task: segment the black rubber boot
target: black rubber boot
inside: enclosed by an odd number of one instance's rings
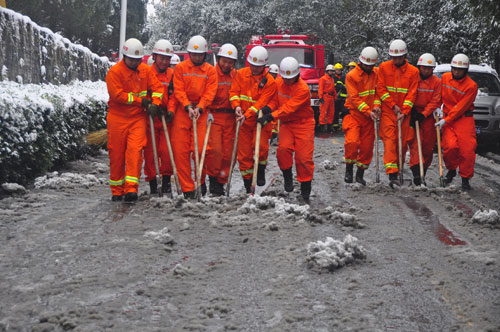
[[[363,185],[364,186],[366,186],[366,181],[362,178],[364,177],[364,173],[365,169],[358,167],[357,170],[355,179],[357,183],[359,183]]]
[[[389,176],[389,186],[392,188],[394,188],[394,185],[398,186],[402,185],[401,184],[398,178],[399,173],[390,173]]]
[[[225,195],[224,184],[217,182],[216,187],[215,195],[218,196],[223,196]]]
[[[201,186],[201,192],[202,196],[205,196],[207,192],[207,187],[205,183],[202,183]]]
[[[258,165],[257,180],[257,185],[259,186],[263,186],[266,184],[265,173],[266,165],[262,165],[260,164]]]
[[[309,199],[311,191],[311,181],[306,181],[308,182],[302,182],[301,185],[301,195],[303,199],[307,202],[309,201]]]
[[[216,194],[218,182],[217,179],[217,177],[209,176],[209,190],[211,194]]]
[[[149,181],[150,190],[150,194],[156,194],[158,193],[157,188],[158,187],[157,184],[156,176],[153,180]]]
[[[353,183],[353,164],[346,164],[345,178],[344,179],[346,183]]]
[[[187,191],[189,192],[184,192],[183,194],[185,199],[195,199],[196,195],[196,192],[194,191]]]
[[[328,124],[324,124],[322,125],[321,126],[321,131],[319,132],[323,133],[327,133],[328,130],[327,125]]]
[[[246,193],[251,193],[251,190],[252,178],[249,179],[243,178],[244,184],[246,191]]]
[[[420,176],[420,169],[419,165],[415,165],[411,167],[410,168],[412,172],[413,178],[413,182],[416,186],[420,186],[422,184],[422,180]]]
[[[293,179],[292,168],[288,168],[290,169],[282,170],[282,171],[284,179],[284,188],[286,192],[292,192],[293,190]]]
[[[138,198],[138,194],[134,192],[130,192],[125,195],[124,200],[126,202],[133,202],[137,200]]]
[[[462,190],[467,191],[473,190],[472,189],[469,182],[469,180],[471,179],[467,178],[462,177]]]
[[[162,185],[161,187],[162,193],[171,193],[171,176],[169,175],[163,175],[162,178]]]
[[[122,197],[124,196],[120,195],[112,195],[112,196],[111,200],[114,201],[122,201]]]
[[[445,178],[444,180],[445,184],[450,184],[453,180],[453,179],[456,175],[456,170],[448,170],[447,175],[446,173]]]

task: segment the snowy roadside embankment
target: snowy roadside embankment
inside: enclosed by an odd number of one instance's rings
[[[105,120],[108,96],[105,82],[75,81],[68,85],[57,86],[50,84],[39,85],[31,84],[21,85],[10,81],[0,82],[0,183],[9,182],[24,183],[47,171],[52,167],[83,156],[91,151],[91,147],[87,147],[83,137],[86,133],[105,127]]]

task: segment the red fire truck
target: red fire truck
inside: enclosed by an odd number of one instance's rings
[[[282,59],[286,57],[291,56],[298,60],[301,68],[300,76],[309,86],[311,93],[311,104],[315,112],[316,118],[319,114],[319,101],[318,96],[319,80],[325,73],[325,54],[324,45],[308,44],[305,42],[310,40],[313,44],[316,37],[304,35],[291,35],[286,30],[286,34],[282,34],[259,36],[252,36],[250,44],[246,46],[246,58],[253,47],[260,45],[266,48],[269,54],[268,65],[273,64],[279,65]]]

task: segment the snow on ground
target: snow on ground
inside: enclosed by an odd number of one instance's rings
[[[366,251],[362,246],[358,244],[358,239],[350,234],[347,234],[342,241],[336,240],[328,236],[325,241],[320,241],[309,243],[307,246],[307,260],[311,267],[317,266],[321,269],[325,269],[332,271],[352,262],[359,259],[366,259]]]
[[[482,211],[480,210],[475,213],[471,219],[472,223],[487,224],[491,224],[493,225],[500,224],[500,218],[499,214],[496,210],[490,209]]]
[[[26,192],[26,188],[16,183],[3,183],[1,186],[2,189],[7,192],[12,193],[24,193]]]
[[[90,174],[79,174],[67,172],[61,174],[56,171],[47,174],[43,176],[36,178],[34,184],[35,188],[39,189],[48,188],[54,189],[69,188],[81,187],[88,188],[95,185],[108,183],[106,179],[99,178],[94,175]]]
[[[338,162],[335,161],[333,162],[327,159],[320,163],[320,167],[324,168],[326,170],[335,170],[339,166]]]

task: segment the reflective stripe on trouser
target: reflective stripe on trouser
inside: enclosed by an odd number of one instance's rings
[[[172,125],[172,138],[171,142],[179,180],[182,192],[195,191],[195,182],[196,176],[190,160],[195,160],[194,146],[193,123],[182,106],[179,106],[176,111]],[[203,112],[197,121],[198,149],[200,159],[206,130],[207,112]],[[206,166],[205,162],[200,183],[204,183]]]
[[[253,174],[255,141],[256,137],[256,119],[252,118],[244,121],[240,128],[237,156],[240,171],[243,177],[247,179],[251,178]],[[259,152],[259,163],[267,163],[269,148],[269,141],[272,131],[272,126],[269,124],[262,128]]]
[[[468,178],[472,178],[474,174],[474,166],[476,155],[475,150],[477,146],[475,131],[475,122],[473,117],[462,117],[453,122],[446,123],[442,130],[442,137],[443,157],[447,170],[454,170],[459,168],[459,173],[461,177]]]
[[[279,144],[277,150],[277,158],[279,167],[283,170],[291,168],[295,159],[297,178],[298,182],[303,182],[312,181],[314,170],[313,154],[314,150],[314,134],[315,122],[314,118],[310,118],[301,120],[281,123]]]
[[[157,118],[155,118],[154,133],[155,131],[155,140],[158,154],[159,170],[162,175],[173,175],[173,169],[168,150],[166,139],[161,121]],[[151,131],[149,122],[149,118],[147,118],[146,132],[147,142],[146,146],[144,149],[144,173],[146,177],[145,181],[150,181],[154,179],[156,175],[156,171],[154,159],[154,154],[151,135]],[[167,129],[171,137],[171,123],[167,124]]]
[[[396,115],[392,112],[383,111],[380,120],[380,138],[382,139],[384,146],[384,153],[383,157],[385,170],[387,174],[400,172],[399,171],[398,127]],[[402,154],[404,163],[405,156],[408,146],[408,138],[410,130],[409,124],[410,118],[409,116],[405,116],[401,126],[402,130],[401,136],[402,136],[403,149]]]
[[[364,119],[355,118],[351,115],[345,115],[343,122],[343,130],[345,133],[345,141],[344,146],[346,163],[352,163],[354,160],[359,167],[364,169],[368,168],[373,156],[374,140],[375,136],[374,129],[374,124],[372,119],[368,117]]]
[[[419,122],[420,130],[420,134],[422,153],[424,168],[425,169],[429,168],[432,162],[433,158],[433,151],[437,140],[434,117],[430,116],[420,123]],[[414,166],[419,164],[418,145],[416,132],[413,138],[410,143],[410,167]]]
[[[146,122],[143,114],[127,118],[108,113],[107,118],[108,140],[108,150],[110,161],[110,184],[112,195],[122,195],[129,192],[138,192],[139,180],[141,173],[143,159],[142,156],[142,151],[146,143]]]
[[[334,99],[332,96],[326,95],[323,97],[324,103],[320,105],[319,125],[320,124],[329,124],[333,123],[334,116],[335,110],[334,103]]]
[[[210,151],[206,157],[207,172],[209,176],[216,177],[219,183],[227,183],[235,135],[235,115],[230,113],[219,113],[213,113],[214,121],[211,126],[211,130],[209,138],[209,143]]]

